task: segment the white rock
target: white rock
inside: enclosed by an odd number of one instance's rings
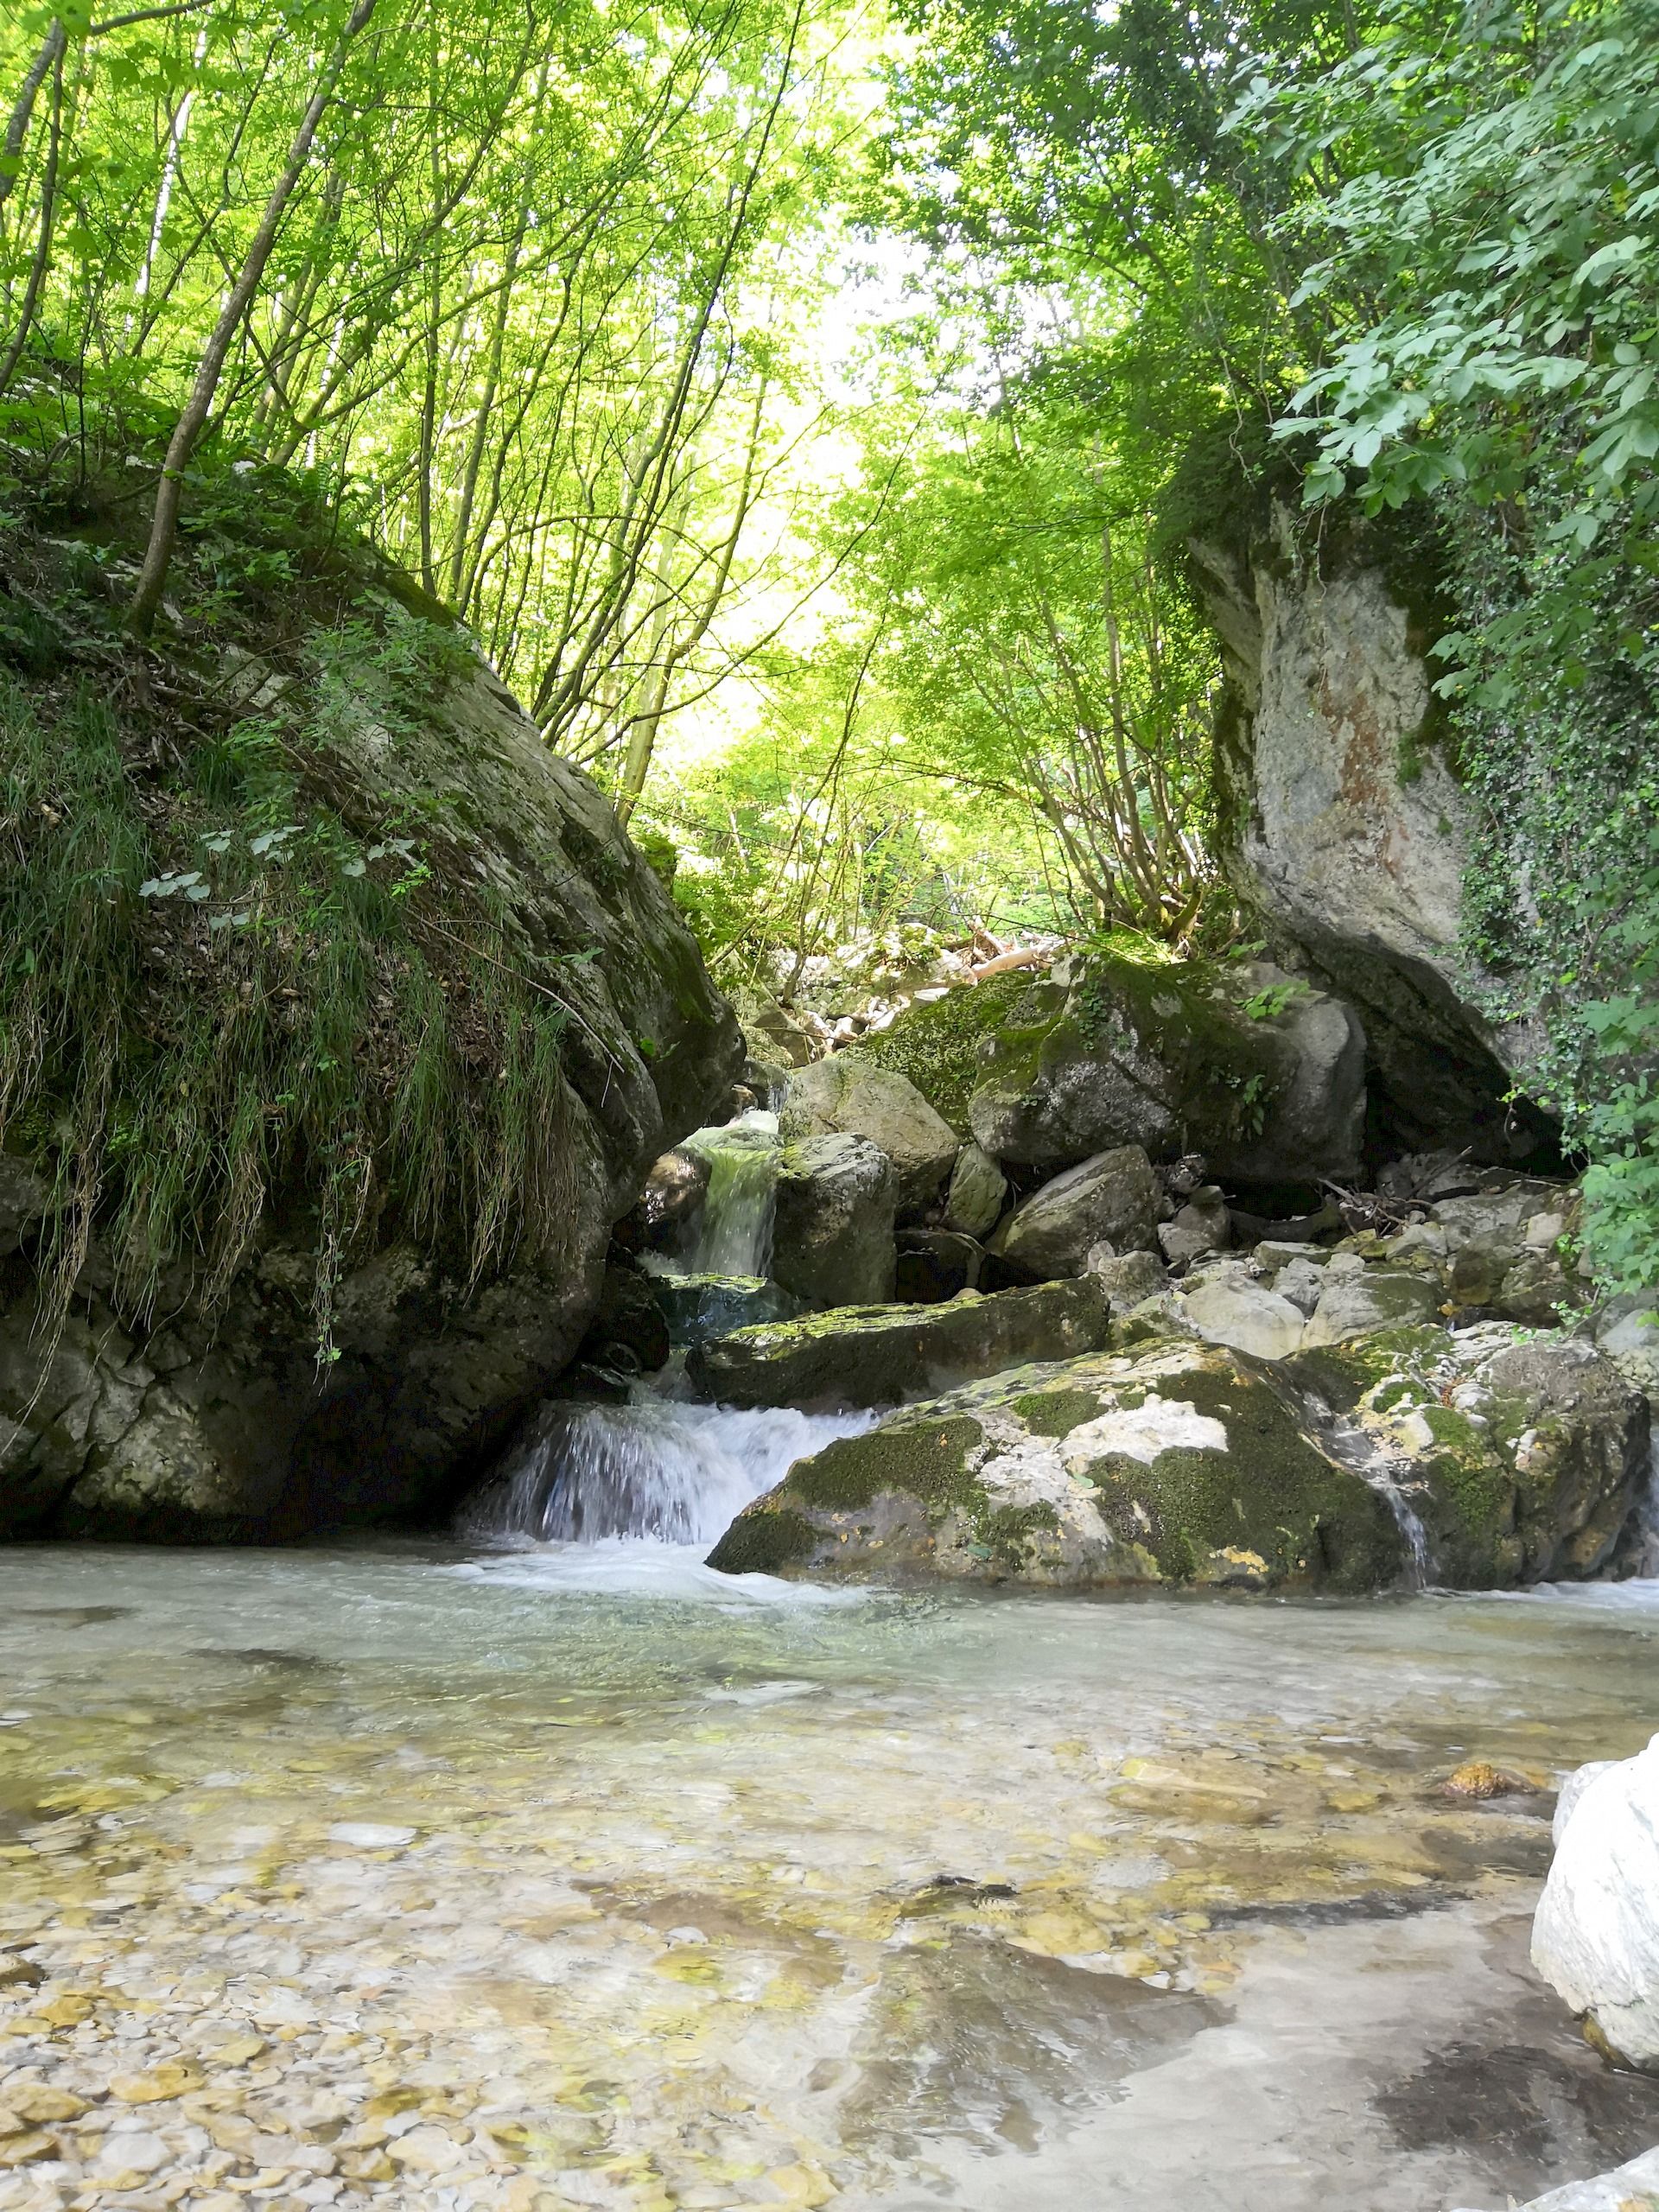
[[[1204,1338],[1268,1360],[1292,1356],[1302,1344],[1304,1315],[1291,1300],[1263,1285],[1234,1278],[1205,1281],[1184,1300],[1188,1318]]]
[[[1658,1735],[1634,1758],[1607,1764],[1583,1783],[1573,1777],[1554,1859],[1534,1923],[1532,1964],[1577,2015],[1588,2015],[1609,2045],[1633,2066],[1659,2067],[1659,1741]]]
[[[1659,2148],[1642,2153],[1636,2159],[1607,2174],[1562,2186],[1529,2202],[1518,2212],[1624,2212],[1627,2206],[1642,2203],[1659,2190]]]
[[[341,1822],[332,1825],[327,1834],[331,1841],[358,1849],[378,1850],[401,1847],[414,1840],[417,1831],[413,1827],[362,1822]]]

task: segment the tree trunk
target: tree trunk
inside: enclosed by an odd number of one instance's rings
[[[181,501],[184,474],[211,410],[230,346],[258,288],[277,236],[287,204],[307,164],[316,131],[347,60],[351,45],[372,16],[378,0],[359,0],[325,67],[293,141],[288,163],[273,190],[236,283],[208,340],[189,397],[170,440],[161,477],[148,548],[127,620],[128,630],[137,638],[148,638],[161,603],[172,556]]]

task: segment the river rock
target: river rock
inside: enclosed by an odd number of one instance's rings
[[[982,1240],[995,1228],[1007,1204],[1008,1185],[997,1163],[975,1141],[962,1147],[952,1171],[947,1195],[944,1217],[947,1227]]]
[[[655,1277],[655,1294],[673,1344],[689,1345],[740,1329],[791,1318],[801,1311],[803,1302],[775,1281],[747,1276],[721,1276],[700,1273],[674,1273]]]
[[[1611,1554],[1645,1478],[1646,1405],[1589,1346],[1491,1324],[1458,1338],[1421,1328],[1266,1363],[1215,1344],[1159,1337],[1075,1360],[1023,1369],[892,1414],[868,1434],[804,1461],[735,1522],[712,1557],[715,1566],[861,1573],[887,1570],[1083,1585],[1167,1581],[1253,1588],[1380,1588],[1414,1577],[1467,1588],[1594,1573]]]
[[[1303,1341],[1309,1346],[1344,1343],[1376,1332],[1433,1319],[1438,1314],[1441,1300],[1436,1284],[1413,1273],[1357,1268],[1338,1270],[1326,1264],[1319,1284],[1318,1299],[1306,1325]]]
[[[1203,1339],[1270,1360],[1286,1358],[1300,1348],[1304,1334],[1303,1315],[1296,1306],[1273,1288],[1234,1269],[1201,1281],[1182,1299],[1185,1314]]]
[[[969,1111],[976,1139],[997,1159],[1039,1168],[1062,1168],[1109,1147],[1135,1142],[1156,1159],[1201,1153],[1211,1174],[1230,1183],[1304,1183],[1321,1176],[1349,1180],[1357,1173],[1364,1113],[1365,1047],[1363,1030],[1348,1007],[1279,969],[1261,963],[1169,963],[1093,953],[1027,992],[1009,1022],[995,1034]]]
[[[895,1284],[894,1178],[890,1158],[874,1143],[860,1135],[839,1133],[785,1146],[779,1157],[772,1268],[776,1281],[808,1305],[822,1307],[890,1301]]]
[[[1061,1359],[1104,1346],[1109,1334],[1108,1303],[1094,1279],[1088,1277],[981,1296],[968,1291],[945,1304],[920,1309],[898,1306],[843,1308],[774,1326],[747,1329],[698,1347],[689,1360],[688,1375],[702,1396],[740,1408],[795,1405],[808,1412],[894,1405],[1035,1361]]]
[[[317,768],[291,804],[328,807],[355,823],[442,819],[443,875],[464,887],[433,910],[467,934],[485,897],[530,982],[570,1011],[556,1069],[529,1109],[558,1134],[558,1177],[567,1193],[553,1249],[522,1249],[493,1281],[471,1281],[467,1253],[426,1249],[418,1208],[375,1216],[335,1294],[334,1357],[319,1370],[313,1325],[315,1191],[269,1196],[221,1307],[207,1311],[202,1282],[181,1268],[163,1283],[152,1315],[118,1301],[100,1223],[63,1328],[42,1327],[25,1205],[12,1204],[14,1251],[0,1298],[0,1533],[171,1539],[268,1538],[341,1524],[420,1520],[447,1510],[575,1351],[594,1312],[613,1222],[633,1205],[651,1166],[728,1092],[742,1058],[741,1036],[681,917],[594,784],[559,757],[481,661],[434,683],[391,737],[374,694],[353,695],[350,659],[340,661],[335,709],[305,734]],[[389,601],[376,587],[365,619],[381,620]]]
[[[1659,2071],[1659,1736],[1635,1758],[1602,1766],[1573,1794],[1535,1921],[1532,1949],[1533,1964],[1575,2014],[1586,2018],[1604,2046],[1627,2065]]]
[[[1126,1312],[1166,1288],[1168,1283],[1165,1269],[1153,1253],[1143,1250],[1118,1255],[1106,1243],[1090,1249],[1085,1263],[1087,1273],[1099,1281],[1115,1314]]]
[[[959,1141],[909,1079],[875,1065],[854,1050],[842,1052],[791,1074],[779,1118],[779,1134],[786,1144],[838,1134],[861,1137],[876,1145],[893,1165],[895,1205],[901,1215],[930,1205],[956,1160]]]
[[[1119,1251],[1154,1249],[1161,1192],[1144,1149],[1137,1145],[1127,1145],[1096,1155],[1048,1183],[1016,1207],[991,1241],[988,1249],[1038,1280],[1082,1274],[1092,1246],[1104,1240]]]
[[[1329,1448],[1393,1487],[1423,1527],[1428,1580],[1449,1587],[1503,1587],[1541,1580],[1586,1579],[1605,1567],[1629,1528],[1647,1482],[1649,1429],[1645,1400],[1583,1339],[1490,1322],[1453,1332],[1428,1325],[1397,1328],[1322,1347],[1309,1342],[1278,1371],[1316,1414],[1329,1417]]]
[[[1219,1187],[1209,1184],[1195,1189],[1170,1222],[1158,1225],[1158,1240],[1167,1264],[1177,1272],[1205,1256],[1225,1250],[1232,1241],[1231,1216]]]
[[[1517,2208],[1510,2199],[1511,2212],[1649,2212],[1653,2202],[1659,2202],[1659,2148],[1645,2152],[1631,2161],[1610,2172],[1554,2188]]]
[[[728,1572],[914,1573],[954,1579],[1082,1586],[1173,1585],[1360,1591],[1387,1586],[1402,1573],[1407,1552],[1388,1500],[1321,1447],[1298,1407],[1266,1376],[1217,1346],[1163,1342],[1127,1356],[1106,1353],[1017,1370],[891,1414],[872,1431],[796,1463],[780,1485],[742,1512],[710,1555],[710,1565]]]

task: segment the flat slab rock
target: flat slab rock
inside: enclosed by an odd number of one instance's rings
[[[1605,1361],[1580,1344],[1531,1339],[1497,1324],[1459,1339],[1439,1329],[1402,1330],[1291,1360],[1260,1361],[1222,1345],[1169,1338],[1014,1370],[899,1410],[868,1432],[795,1464],[781,1484],[741,1514],[709,1558],[716,1569],[865,1576],[896,1573],[1075,1587],[1157,1586],[1365,1592],[1410,1580],[1426,1546],[1431,1580],[1476,1588],[1593,1572],[1606,1560],[1633,1510],[1646,1467],[1646,1405]]]
[[[702,1395],[741,1408],[792,1405],[808,1412],[894,1405],[1035,1361],[1063,1359],[1104,1346],[1110,1329],[1107,1299],[1093,1278],[1080,1278],[983,1295],[969,1291],[935,1306],[881,1305],[849,1307],[773,1325],[747,1328],[696,1346],[688,1363],[689,1376]]]

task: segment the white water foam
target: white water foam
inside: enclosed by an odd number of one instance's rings
[[[766,1277],[771,1261],[779,1143],[778,1116],[770,1111],[756,1109],[728,1125],[696,1130],[684,1142],[709,1162],[709,1179],[696,1231],[679,1262],[688,1272],[731,1277]]]
[[[463,1516],[462,1534],[493,1542],[596,1545],[611,1539],[642,1539],[669,1547],[706,1547],[716,1540],[744,1506],[775,1485],[796,1460],[871,1427],[876,1416],[868,1412],[810,1415],[790,1408],[748,1410],[671,1402],[644,1393],[623,1406],[547,1402],[516,1456]]]

